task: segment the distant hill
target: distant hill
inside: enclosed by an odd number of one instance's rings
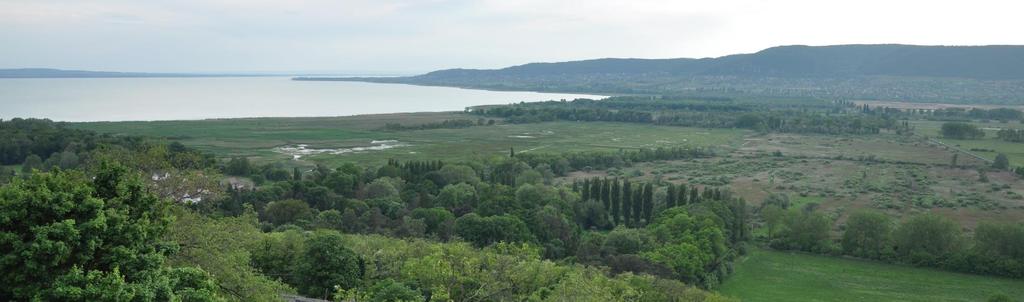
[[[21,68],[19,69],[0,69],[0,78],[115,78],[160,77],[210,77],[233,76],[250,76],[242,74],[203,74],[181,73],[151,73],[129,72],[92,71],[76,70],[69,70],[42,68]]]
[[[754,53],[699,59],[623,59],[613,58],[551,63],[534,63],[492,70],[470,69],[448,69],[410,77],[372,78],[295,78],[299,80],[338,80],[401,83],[506,90],[529,90],[598,93],[685,94],[708,96],[762,96],[897,99],[921,101],[1024,103],[1024,46],[923,46],[886,44],[882,45],[791,46],[774,47]]]

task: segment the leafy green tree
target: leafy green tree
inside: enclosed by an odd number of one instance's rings
[[[452,213],[444,208],[438,207],[434,208],[420,208],[414,209],[411,213],[411,217],[424,220],[425,226],[425,232],[428,234],[436,234],[443,238],[447,238],[450,234],[451,230],[446,228],[448,225],[454,223],[455,217]]]
[[[359,286],[365,273],[365,265],[363,259],[346,247],[344,238],[335,231],[318,231],[307,240],[305,249],[297,267],[296,277],[300,293],[307,296],[328,298],[333,294],[335,286],[345,289],[351,289]]]
[[[537,171],[532,169],[528,169],[521,172],[516,178],[516,185],[519,186],[528,184],[533,185],[542,185],[544,181],[544,177],[541,173]]]
[[[480,180],[476,172],[472,167],[464,165],[447,164],[438,171],[445,181],[445,184],[453,184],[462,183],[475,184],[479,182]]]
[[[351,197],[354,193],[356,181],[355,177],[350,174],[339,171],[329,172],[323,181],[323,185],[331,189],[335,193],[344,196]]]
[[[264,211],[265,220],[276,226],[288,224],[295,224],[303,221],[310,222],[313,217],[312,210],[305,201],[294,199],[287,199],[289,200],[276,201],[268,203]]]
[[[392,279],[386,279],[376,283],[371,287],[369,289],[370,297],[369,301],[374,302],[419,302],[424,300],[423,296],[417,291],[410,288],[401,282],[397,282]]]
[[[385,198],[398,197],[400,185],[396,184],[401,181],[396,178],[386,177],[382,177],[375,180],[366,186],[366,194],[367,198]]]
[[[21,172],[24,173],[30,173],[34,170],[43,169],[43,160],[39,156],[34,154],[30,154],[30,155],[26,157],[22,165]]]
[[[782,223],[784,227],[779,233],[779,237],[777,241],[773,242],[774,246],[790,249],[794,249],[815,252],[828,252],[831,248],[830,235],[831,221],[820,212],[792,209],[782,218]]]
[[[973,124],[958,122],[948,122],[942,124],[940,133],[943,137],[953,139],[978,139],[985,136],[985,132]]]
[[[910,263],[918,265],[936,265],[943,259],[959,251],[961,244],[961,234],[960,227],[954,222],[948,218],[933,214],[924,214],[912,217],[900,225],[894,233],[895,250],[902,259]]]
[[[233,157],[228,162],[224,169],[225,174],[237,176],[247,176],[252,174],[252,166],[248,158],[244,157]]]
[[[885,214],[872,211],[856,211],[848,217],[845,230],[841,239],[841,243],[844,253],[855,256],[867,258],[878,259],[887,253],[891,247],[892,225],[891,219]]]
[[[995,158],[992,164],[993,169],[1004,170],[1008,170],[1010,166],[1010,164],[1008,158],[1005,154],[1001,153],[999,153]]]
[[[26,180],[16,180],[0,189],[0,256],[1,281],[0,300],[97,301],[161,301],[187,299],[194,301],[220,301],[208,274],[198,268],[167,269],[164,265],[168,243],[162,240],[168,221],[166,203],[149,192],[145,183],[122,166],[101,164],[93,180],[78,172],[37,173]]]
[[[344,230],[344,222],[343,213],[334,209],[319,212],[316,218],[316,226],[320,228],[324,228],[338,230]]]
[[[643,257],[671,268],[677,277],[685,281],[694,282],[701,282],[706,269],[714,263],[726,250],[726,240],[721,228],[711,217],[697,217],[690,215],[685,208],[674,208],[664,212],[657,220],[648,225],[647,229],[659,245],[653,249],[642,253]]]
[[[216,290],[220,295],[239,301],[279,301],[281,293],[294,293],[293,289],[263,274],[251,265],[253,260],[249,248],[258,244],[264,234],[259,230],[256,214],[249,206],[240,217],[211,218],[194,213],[181,207],[173,207],[171,212],[175,218],[174,223],[170,224],[166,235],[168,239],[179,244],[179,249],[169,257],[168,263],[177,267],[201,267],[212,275],[217,285]]]
[[[474,244],[479,247],[486,246],[498,242],[526,242],[534,240],[531,234],[525,223],[517,217],[509,215],[482,217],[474,213],[469,213],[457,219],[455,223],[455,230],[456,234],[465,240]]]
[[[471,185],[463,183],[456,184],[445,186],[438,194],[435,200],[436,204],[445,208],[458,215],[468,213],[478,206],[479,198],[476,189]]]
[[[561,198],[559,192],[555,189],[551,187],[542,185],[535,185],[527,184],[519,187],[515,192],[515,196],[516,206],[520,208],[529,209],[543,206],[551,204],[556,204],[560,202]]]

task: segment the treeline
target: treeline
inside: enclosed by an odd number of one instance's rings
[[[176,142],[171,143],[139,137],[102,135],[89,131],[68,128],[66,124],[43,119],[15,119],[6,121],[0,120],[0,165],[21,165],[20,170],[21,174],[28,174],[35,170],[49,171],[55,168],[65,169],[88,168],[103,160],[114,160],[140,170],[150,172],[168,169],[203,169],[215,166],[215,161],[212,155],[203,153]],[[0,167],[0,184],[15,172]]]
[[[979,139],[985,137],[985,132],[972,124],[960,122],[948,122],[942,124],[940,132],[943,137],[953,139]]]
[[[786,209],[785,203],[774,201],[785,198],[769,198],[760,212],[768,232],[766,239],[771,247],[837,255],[845,255],[894,263],[900,263],[969,273],[1019,278],[1024,278],[1024,224],[984,222],[976,227],[972,236],[964,234],[960,225],[948,218],[932,214],[921,214],[897,223],[887,214],[870,211],[857,211],[850,215],[842,227],[838,241],[831,238],[832,220],[823,214],[813,210],[814,204],[798,209]]]
[[[634,163],[664,160],[671,160],[705,158],[714,156],[714,151],[710,149],[697,147],[682,147],[664,148],[660,147],[652,149],[624,149],[616,152],[600,151],[587,151],[556,153],[519,153],[514,156],[532,166],[543,165],[549,166],[555,174],[561,176],[568,172],[575,170],[603,169],[628,166]]]
[[[435,122],[409,126],[398,123],[386,123],[383,130],[392,131],[421,130],[440,129],[455,129],[466,128],[476,126],[494,125],[496,121],[492,119],[487,120],[487,119],[480,118],[475,121],[467,119],[462,119],[446,120],[439,122]]]
[[[997,133],[996,137],[1004,141],[1013,142],[1024,142],[1024,130],[1014,129],[1000,129]]]
[[[732,102],[717,104],[713,102],[695,102],[683,100],[638,100],[634,97],[618,97],[597,101],[580,99],[569,102],[560,102],[522,103],[503,106],[484,106],[472,109],[471,113],[486,116],[503,118],[512,123],[530,123],[554,121],[595,121],[645,123],[664,125],[711,128],[743,128],[775,132],[837,134],[869,134],[878,133],[883,129],[897,131],[906,126],[889,114],[874,115],[842,113],[850,104],[839,102],[819,102],[823,107],[791,107],[784,103],[776,105],[737,104]]]

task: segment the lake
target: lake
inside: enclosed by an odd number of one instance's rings
[[[605,98],[592,95],[474,90],[457,88],[335,81],[294,81],[286,77],[212,77],[208,78],[66,78],[44,79],[0,79],[0,118],[26,117],[45,118],[60,121],[119,121],[208,119],[213,118],[344,116],[352,115],[407,112],[442,111],[460,111],[467,106],[582,98]]]

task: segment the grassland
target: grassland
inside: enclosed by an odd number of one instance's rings
[[[982,122],[971,122],[985,131],[986,135],[984,138],[975,140],[959,140],[942,138],[940,134],[941,126],[943,122],[935,121],[917,121],[913,124],[917,134],[934,138],[944,143],[978,155],[991,160],[999,153],[1006,154],[1013,166],[1024,165],[1024,143],[1017,143],[1004,141],[997,138],[995,133],[1000,129],[1006,128],[1013,129],[1024,129],[1024,125],[1018,123]],[[972,149],[993,150],[991,151],[969,151]]]
[[[458,113],[416,113],[344,117],[312,118],[276,118],[146,122],[82,123],[72,126],[108,133],[162,137],[175,140],[222,157],[245,156],[260,162],[276,161],[293,157],[274,150],[279,147],[301,144],[318,149],[332,149],[370,146],[373,140],[395,140],[405,145],[391,149],[337,154],[321,154],[302,157],[299,164],[353,162],[373,164],[383,162],[390,158],[403,159],[439,159],[452,161],[506,154],[511,147],[520,152],[557,152],[659,147],[696,146],[732,149],[742,143],[746,130],[670,127],[640,124],[591,122],[555,122],[532,124],[502,124],[456,129],[389,131],[383,130],[385,123],[401,123],[405,125],[417,125],[449,119],[473,119],[477,117]]]
[[[752,249],[748,255],[736,262],[735,271],[724,283],[720,290],[723,294],[751,302],[768,301],[985,301],[989,296],[1000,293],[1013,297],[1024,297],[1024,280],[1016,280],[954,273],[929,269],[917,268],[835,257]]]

